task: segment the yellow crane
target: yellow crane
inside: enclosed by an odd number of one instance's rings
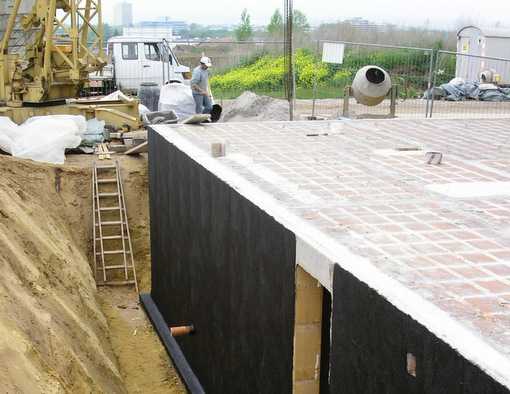
[[[0,45],[0,98],[5,104],[0,113],[9,116],[18,124],[30,116],[48,114],[82,114],[88,119],[96,117],[109,123],[128,123],[134,130],[141,125],[137,100],[117,100],[99,103],[77,99],[82,91],[89,87],[89,73],[101,70],[106,63],[107,59],[103,51],[101,7],[101,0],[35,0],[30,12],[19,17],[20,4],[28,0],[14,0],[13,8],[6,29],[5,35]]]
[[[15,0],[12,13],[8,23],[6,33],[1,45],[0,54],[1,73],[0,96],[9,106],[18,107],[24,103],[39,103],[77,97],[82,89],[88,85],[90,72],[100,70],[106,63],[106,58],[103,53],[100,4],[100,0],[36,0],[30,13],[25,15],[16,23],[16,18],[22,0]],[[21,31],[31,32],[33,42],[26,43],[24,60],[19,53],[9,51],[10,40],[15,32],[20,35]],[[94,40],[88,42],[89,31]],[[98,21],[96,27],[91,23],[94,19]]]

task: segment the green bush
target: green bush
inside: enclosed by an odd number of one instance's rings
[[[315,82],[317,82],[317,94],[336,96],[341,95],[345,86],[351,85],[358,70],[367,65],[375,65],[385,69],[392,78],[392,82],[398,85],[400,92],[407,92],[406,97],[418,96],[427,89],[431,51],[400,49],[371,48],[359,46],[345,52],[342,64],[335,64],[325,63],[319,60],[316,68],[316,55],[314,49],[296,49],[294,59],[295,63],[296,91],[299,97],[304,98],[300,95],[312,96]],[[267,51],[253,54],[242,59],[239,67],[213,76],[210,81],[212,89],[219,95],[237,97],[235,93],[249,90],[260,94],[275,95],[280,95],[284,92],[285,62],[283,54],[270,55]],[[447,57],[440,63],[445,72],[438,79],[438,83],[448,79],[455,70],[455,57]]]
[[[284,55],[275,56],[264,55],[260,57],[252,57],[250,62],[244,61],[240,67],[224,73],[213,76],[210,81],[211,87],[214,91],[233,90],[241,91],[248,90],[254,91],[261,90],[282,90],[284,86]],[[306,88],[313,87],[315,79],[315,55],[309,51],[298,49],[295,53],[296,88]],[[324,79],[328,74],[327,66],[323,63],[319,62],[318,75],[318,83],[324,83]]]

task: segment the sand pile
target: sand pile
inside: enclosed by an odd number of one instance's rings
[[[64,165],[58,166],[0,155],[2,174],[0,178],[0,313],[0,380],[3,392],[38,393],[120,393],[147,390],[154,393],[184,392],[178,385],[162,345],[138,306],[138,298],[134,289],[124,286],[97,291],[90,265],[92,261],[92,217],[91,184],[92,155],[76,155],[68,157]],[[140,290],[150,291],[150,249],[146,158],[139,157],[119,156],[121,166]],[[114,332],[116,326],[123,328]]]
[[[289,105],[288,101],[284,100],[271,98],[266,96],[260,96],[248,91],[244,91],[236,100],[234,100],[222,114],[219,122],[249,122],[272,121],[286,121],[290,120]],[[293,120],[301,120],[301,117],[294,111]]]

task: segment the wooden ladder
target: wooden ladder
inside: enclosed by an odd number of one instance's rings
[[[93,222],[94,252],[94,274],[97,285],[123,285],[134,284],[138,293],[138,287],[130,234],[120,171],[115,152],[109,152],[105,145],[101,144],[95,153],[102,162],[98,164],[94,159],[92,175],[93,179],[93,210],[94,218]]]

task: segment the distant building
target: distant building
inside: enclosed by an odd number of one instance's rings
[[[363,19],[360,17],[356,17],[345,21],[344,22],[354,26],[358,29],[366,31],[375,31],[378,33],[384,34],[388,32],[388,30],[394,29],[396,25],[385,23],[379,24]]]
[[[171,22],[143,22],[138,25],[127,27],[123,29],[123,34],[126,36],[147,36],[151,37],[164,38],[169,41],[173,41],[173,26]]]
[[[125,1],[114,6],[114,26],[128,26],[132,25],[132,4]]]
[[[181,21],[165,21],[165,23],[168,23],[172,28],[174,35],[177,34],[181,34],[182,29],[183,30],[187,30],[188,29],[188,25],[187,22]]]

